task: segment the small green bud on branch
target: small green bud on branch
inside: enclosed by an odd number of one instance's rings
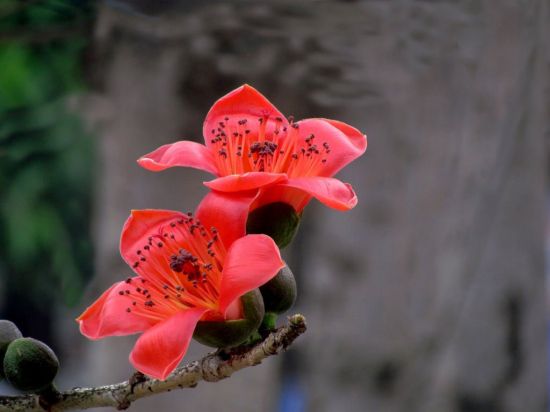
[[[17,339],[24,337],[21,332],[13,322],[6,320],[0,320],[0,381],[4,376],[3,368],[2,366],[4,359],[5,354],[10,343]]]

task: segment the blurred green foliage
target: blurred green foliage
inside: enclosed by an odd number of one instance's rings
[[[84,283],[92,274],[92,252],[90,234],[93,151],[93,141],[84,129],[81,119],[68,107],[72,97],[83,91],[82,62],[87,43],[87,32],[92,14],[91,5],[83,1],[42,0],[0,0],[0,278],[7,289],[23,294],[39,306],[58,299],[69,305],[76,303],[82,291]]]

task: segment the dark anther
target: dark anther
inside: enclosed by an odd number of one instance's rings
[[[255,153],[259,152],[262,146],[261,143],[257,142],[254,142],[250,147],[250,151],[251,153]]]
[[[119,295],[124,295],[124,291],[119,291],[119,293],[118,291]]]

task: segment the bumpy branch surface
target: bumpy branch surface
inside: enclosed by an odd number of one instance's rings
[[[137,373],[128,381],[110,385],[91,388],[76,388],[61,393],[58,402],[52,404],[37,395],[9,396],[0,396],[0,412],[9,411],[16,411],[39,412],[48,411],[52,412],[100,407],[113,407],[119,410],[127,409],[134,400],[179,388],[186,388],[195,387],[199,381],[215,382],[230,376],[235,372],[246,367],[257,365],[265,358],[277,354],[288,347],[292,342],[306,330],[306,324],[304,315],[296,314],[288,318],[288,324],[271,333],[263,340],[251,346],[240,347],[224,352],[218,352],[210,354],[199,360],[177,369],[164,381],[150,379],[141,374]]]

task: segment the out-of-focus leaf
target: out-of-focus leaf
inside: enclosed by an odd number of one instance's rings
[[[83,285],[92,272],[92,247],[90,237],[90,212],[92,179],[93,141],[85,132],[80,118],[68,110],[66,103],[69,95],[82,90],[81,58],[87,39],[71,36],[50,42],[24,42],[0,43],[0,200],[0,260],[1,264],[0,277],[14,287],[24,291],[24,295],[38,304],[56,299],[75,304],[81,293]],[[0,31],[11,33],[39,33],[50,30],[58,31],[81,24],[90,14],[90,2],[85,0],[43,0],[35,2],[21,2],[17,0],[0,0]]]

